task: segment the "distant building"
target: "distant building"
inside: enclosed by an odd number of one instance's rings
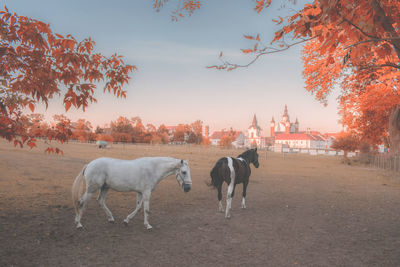
[[[290,148],[296,148],[317,149],[325,149],[326,147],[326,142],[324,138],[320,135],[318,134],[314,134],[306,132],[303,132],[299,133],[281,133],[276,135],[275,138],[275,144],[279,144],[286,145]]]
[[[248,127],[248,131],[245,142],[245,146],[257,147],[261,148],[264,147],[265,142],[264,137],[263,139],[261,135],[262,129],[258,125],[257,119],[255,114],[254,113],[252,124]]]
[[[297,118],[295,122],[291,124],[290,119],[288,113],[287,105],[285,105],[284,112],[282,116],[281,121],[276,123],[273,116],[270,125],[270,136],[273,137],[277,135],[278,134],[284,133],[288,134],[293,133],[298,133],[299,131],[299,122]]]

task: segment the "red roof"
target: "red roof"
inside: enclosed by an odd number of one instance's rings
[[[324,141],[324,139],[319,135],[315,135],[304,133],[293,133],[291,134],[277,134],[275,138],[275,140],[309,140],[320,141]]]

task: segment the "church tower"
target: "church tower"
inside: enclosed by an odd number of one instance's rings
[[[298,133],[299,131],[299,122],[297,118],[296,117],[295,126],[295,132]]]
[[[261,139],[261,132],[262,130],[258,125],[257,119],[255,114],[254,113],[252,124],[249,126],[248,131],[248,140],[250,145],[255,146],[261,146],[262,142]]]
[[[255,128],[259,127],[258,126],[257,123],[257,119],[255,114],[254,113],[252,124],[251,126]]]
[[[290,121],[287,108],[287,105],[285,105],[284,113],[282,117],[282,121],[284,124],[285,133],[288,134],[290,133]]]
[[[275,136],[275,121],[273,116],[272,119],[270,123],[270,136],[273,137]]]

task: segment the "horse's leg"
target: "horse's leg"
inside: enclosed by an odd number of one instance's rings
[[[231,216],[230,211],[231,210],[232,194],[234,186],[234,182],[232,178],[231,181],[228,186],[227,197],[227,199],[226,212],[225,216],[228,220]]]
[[[234,184],[231,196],[232,200],[233,198],[235,193],[236,185],[238,184]],[[230,206],[230,210],[233,210],[232,206]]]
[[[222,203],[222,182],[217,188],[218,192],[219,208],[219,212],[224,212],[223,206]]]
[[[248,182],[244,182],[243,185],[242,201],[242,209],[246,209],[246,203],[245,199],[246,197],[246,193]]]
[[[129,223],[129,219],[130,221],[136,214],[140,209],[142,205],[143,200],[142,195],[142,193],[138,192],[137,195],[136,208],[132,213],[128,215],[126,219],[124,219],[124,223],[127,224]]]
[[[104,185],[101,187],[98,198],[99,205],[103,208],[105,212],[108,217],[108,221],[110,222],[114,222],[115,221],[111,212],[105,204],[105,201],[106,195],[109,189],[110,188]]]
[[[78,206],[78,213],[76,214],[75,221],[77,225],[76,227],[78,228],[82,228],[83,226],[80,221],[83,213],[83,211],[89,200],[93,194],[87,191],[86,191],[79,201]]]
[[[149,208],[150,204],[149,203],[150,201],[151,191],[147,191],[143,192],[143,197],[142,195],[143,200],[144,210],[144,224],[147,229],[152,229],[152,227],[149,223],[148,221],[149,213]]]
[[[233,187],[233,190],[231,195],[232,199],[234,196],[236,185],[236,183]]]

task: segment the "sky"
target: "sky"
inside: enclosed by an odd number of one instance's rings
[[[272,20],[290,13],[290,9],[300,10],[305,1],[297,1],[297,5],[291,5],[283,9],[279,1],[273,1],[273,5],[260,14],[254,12],[255,0],[232,0],[202,1],[202,7],[191,16],[175,22],[171,20],[171,13],[177,6],[179,0],[169,0],[166,6],[158,13],[153,7],[153,0],[121,0],[111,1],[89,0],[82,1],[78,0],[61,1],[57,0],[0,0],[1,6],[6,5],[11,12],[30,17],[49,23],[53,31],[62,35],[71,34],[79,41],[90,36],[96,43],[95,51],[107,56],[117,53],[123,55],[126,63],[138,67],[127,87],[127,99],[121,99],[103,91],[100,85],[96,92],[97,103],[92,103],[85,112],[71,108],[66,114],[61,98],[57,97],[51,101],[47,111],[42,104],[35,112],[42,113],[48,120],[55,114],[64,114],[73,121],[82,118],[90,121],[94,126],[103,125],[122,116],[129,118],[139,116],[145,123],[173,125],[192,122],[199,119],[213,131],[232,128],[245,131],[251,123],[254,113],[262,130],[268,137],[271,118],[280,119],[286,104],[291,121],[299,120],[301,130],[309,128],[323,132],[337,132],[343,128],[339,122],[337,98],[338,92],[333,92],[326,107],[305,90],[302,75],[301,46],[293,47],[287,51],[265,56],[249,67],[228,72],[205,68],[220,63],[218,55],[222,51],[226,59],[236,63],[245,63],[250,60],[249,56],[243,54],[239,49],[251,47],[253,43],[243,38],[243,34],[260,35],[262,39],[269,43],[278,27]]]

